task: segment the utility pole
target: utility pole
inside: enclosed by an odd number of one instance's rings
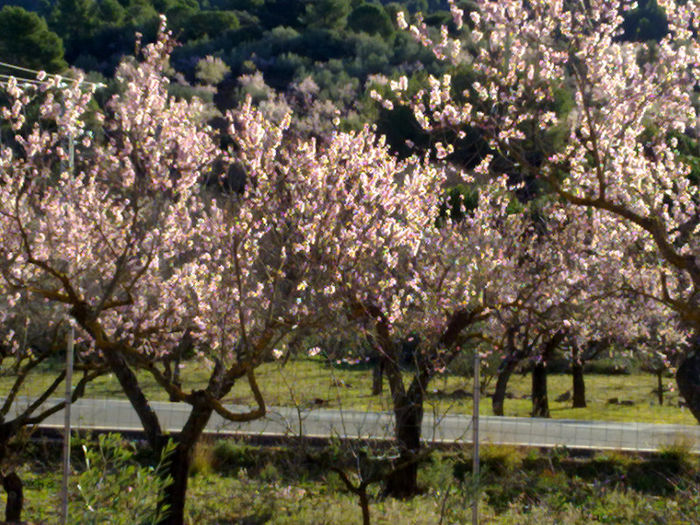
[[[61,511],[62,525],[67,525],[68,521],[68,490],[70,474],[71,432],[72,381],[74,354],[74,328],[73,323],[69,321],[70,326],[66,350],[65,400],[64,411],[64,429],[63,452],[63,467],[61,497]],[[69,171],[72,177],[74,174],[74,139],[72,133],[69,136]]]
[[[480,467],[479,460],[479,415],[480,393],[480,356],[477,349],[474,356],[474,378],[472,428],[473,432],[473,475],[474,497],[472,509],[472,525],[479,525],[478,513],[479,493],[479,471]]]
[[[71,409],[72,387],[73,358],[74,350],[74,328],[71,322],[66,349],[65,401],[64,412],[64,429],[63,452],[63,471],[61,495],[61,524],[66,525],[68,522],[68,488],[70,473],[71,430]]]

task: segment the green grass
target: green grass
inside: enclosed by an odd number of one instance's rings
[[[645,456],[605,452],[586,458],[576,457],[561,449],[544,452],[507,447],[484,447],[482,455],[482,475],[480,485],[480,523],[517,525],[536,524],[580,525],[589,524],[691,524],[700,514],[700,466],[698,458],[676,449]],[[210,446],[210,466],[190,476],[186,511],[188,524],[353,524],[361,522],[357,498],[346,490],[335,473],[307,461],[292,449],[255,447],[251,445],[219,442]],[[419,480],[424,492],[410,501],[380,498],[378,486],[370,487],[372,524],[416,524],[470,523],[472,495],[470,450],[466,448],[455,452],[436,452],[421,466]],[[48,451],[28,459],[21,472],[25,485],[25,520],[35,523],[56,523],[60,482],[58,460]],[[352,471],[351,456],[341,454],[336,464]],[[226,463],[217,463],[217,454],[226,457]],[[0,513],[4,512],[4,503],[0,497]]]
[[[320,359],[305,358],[291,361],[285,365],[275,362],[262,364],[256,372],[267,406],[298,406],[304,408],[341,408],[351,410],[392,410],[387,384],[382,396],[371,396],[371,372],[366,366],[330,365]],[[556,418],[614,421],[631,421],[661,423],[697,424],[687,409],[678,408],[679,396],[674,392],[665,392],[664,406],[658,406],[653,390],[656,385],[656,378],[650,374],[637,373],[626,375],[587,374],[585,378],[588,407],[583,409],[573,409],[570,402],[555,402],[556,397],[571,389],[571,377],[566,374],[550,374],[548,382],[551,417]],[[471,397],[451,395],[457,391],[472,392],[471,380],[455,375],[445,374],[434,379],[429,386],[426,398],[426,412],[435,414],[456,413],[470,414],[472,410]],[[509,383],[510,398],[505,400],[505,416],[530,416],[530,375],[514,374]],[[98,379],[87,387],[86,397],[124,397],[117,381],[111,373]],[[185,365],[182,374],[185,388],[203,387],[208,376],[208,370],[201,364],[192,362]],[[49,371],[45,369],[32,375],[22,390],[21,395],[35,395],[54,378]],[[167,400],[167,395],[148,374],[139,373],[140,384],[150,400]],[[241,379],[235,386],[226,401],[230,403],[252,403],[253,399],[246,381]],[[490,394],[493,390],[494,379],[486,387],[480,406],[480,414],[492,415]],[[634,402],[633,406],[607,404],[610,398]],[[0,378],[0,392],[9,389],[11,378]],[[62,386],[56,391],[60,394],[64,390]]]

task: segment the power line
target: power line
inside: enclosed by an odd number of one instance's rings
[[[92,85],[96,88],[106,87],[104,84],[83,80],[79,81],[71,78],[60,75],[47,73],[45,71],[41,71],[12,64],[0,60],[0,66],[13,70],[32,74],[37,76],[41,73],[50,78],[55,78],[60,81],[73,82],[77,82]],[[42,83],[42,81],[35,79],[28,79],[18,78],[18,80]],[[0,78],[4,77],[8,77],[8,75],[0,75]]]
[[[27,79],[10,75],[0,73],[0,79],[5,79],[1,81],[6,84],[11,79],[15,79],[19,83],[28,83],[32,84],[41,85],[45,84],[45,82],[34,79]]]
[[[25,88],[31,85],[31,86],[35,86],[38,84],[33,84],[26,82],[22,80],[18,80],[15,86],[19,86],[21,88]],[[4,80],[0,80],[0,85],[3,89],[7,89],[10,87],[10,83],[8,81]]]

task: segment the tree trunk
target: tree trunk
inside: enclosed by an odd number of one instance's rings
[[[212,414],[213,410],[205,404],[195,404],[192,409],[183,429],[176,440],[177,444],[176,448],[168,459],[168,468],[165,473],[171,477],[171,483],[165,490],[159,505],[163,508],[167,505],[167,509],[159,522],[159,525],[183,525],[186,495],[189,472],[195,446]]]
[[[507,390],[507,386],[509,379],[520,360],[513,355],[509,355],[504,359],[500,365],[494,394],[492,398],[492,407],[494,415],[499,416],[504,416],[504,402]]]
[[[105,359],[118,380],[122,389],[136,412],[143,426],[147,441],[152,448],[158,453],[163,443],[163,433],[156,414],[150,406],[139,385],[136,376],[126,362],[122,355],[109,351],[104,352]]]
[[[532,417],[550,417],[550,412],[548,404],[547,389],[547,363],[567,333],[563,330],[559,330],[548,340],[544,346],[540,357],[535,363],[532,374],[532,404],[533,408]]]
[[[370,513],[369,498],[365,487],[360,487],[359,492],[360,504],[362,512],[362,520],[363,525],[370,525]]]
[[[696,334],[690,350],[681,362],[677,370],[676,379],[680,394],[682,395],[689,409],[698,422],[700,423],[700,333]]]
[[[212,409],[205,404],[195,402],[181,433],[172,439],[178,444],[168,459],[168,466],[163,474],[171,478],[171,484],[165,489],[159,502],[161,509],[168,507],[158,525],[182,525],[184,521],[184,513],[188,476],[194,448],[212,413]],[[141,422],[148,442],[156,454],[160,454],[168,437],[163,433],[157,416],[150,406],[139,385],[136,376],[121,355],[114,352],[105,352],[105,357]]]
[[[429,358],[425,357],[415,360],[414,377],[407,391],[404,386],[402,374],[399,365],[399,352],[391,337],[388,322],[379,308],[371,305],[363,310],[378,321],[376,325],[377,344],[383,353],[384,369],[391,392],[395,419],[397,445],[399,449],[398,463],[392,472],[386,478],[385,494],[400,498],[408,498],[418,493],[417,478],[423,411],[423,397],[425,389],[434,371]],[[483,308],[473,310],[460,310],[454,313],[434,350],[438,348],[452,348],[464,328],[475,322],[482,320]],[[447,362],[457,354],[452,353]]]
[[[193,341],[189,329],[187,329],[174,351],[171,365],[172,367],[172,382],[176,387],[181,388],[180,370],[181,372],[180,363],[183,355],[190,351],[193,345]],[[168,398],[172,402],[176,402],[179,400],[171,393]]]
[[[663,383],[662,376],[663,372],[664,371],[660,370],[656,372],[657,378],[657,397],[659,404],[659,406],[663,406]]]
[[[418,465],[416,457],[420,449],[421,428],[423,413],[423,393],[415,379],[405,396],[394,396],[394,410],[396,425],[396,437],[399,449],[398,467],[388,476],[385,490],[385,494],[396,498],[404,499],[414,496],[418,491],[417,479]]]
[[[374,396],[382,394],[383,390],[384,359],[380,356],[381,357],[377,357],[373,368],[372,383],[372,395]]]
[[[547,368],[546,361],[542,360],[535,363],[532,373],[532,417],[550,417],[547,393]]]
[[[14,471],[5,476],[0,471],[0,481],[7,496],[5,515],[5,521],[9,523],[18,522],[21,520],[21,514],[23,506],[23,489],[21,480],[15,471]],[[13,422],[2,422],[0,425],[0,465],[4,460],[7,454],[10,439],[17,433],[17,425]]]
[[[572,384],[573,396],[573,408],[586,408],[585,384],[583,370],[583,364],[579,362],[574,362],[572,365],[572,378],[573,386]]]
[[[15,472],[12,472],[6,476],[2,476],[2,484],[7,496],[5,515],[5,521],[9,523],[19,522],[21,520],[21,516],[23,505],[23,488],[21,480]]]

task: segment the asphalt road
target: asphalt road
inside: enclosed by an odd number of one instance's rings
[[[565,446],[570,448],[651,451],[667,445],[683,443],[696,453],[700,453],[700,426],[639,423],[625,423],[533,418],[480,416],[480,443],[538,446]],[[393,436],[393,416],[389,413],[311,408],[297,410],[286,407],[270,407],[265,418],[247,423],[233,423],[214,414],[207,427],[207,433],[224,436],[240,434],[249,435],[284,436],[330,437],[383,439]],[[143,430],[140,422],[128,401],[116,399],[80,399],[71,407],[71,424],[74,429],[112,430],[125,432]],[[424,441],[472,443],[471,416],[461,415],[439,415],[426,413],[423,424]],[[156,411],[164,428],[175,432],[182,428],[189,412],[189,405],[181,403],[153,402],[152,406]],[[62,410],[46,420],[41,426],[49,428],[62,428],[64,418]],[[245,407],[233,405],[231,411],[245,411]]]

